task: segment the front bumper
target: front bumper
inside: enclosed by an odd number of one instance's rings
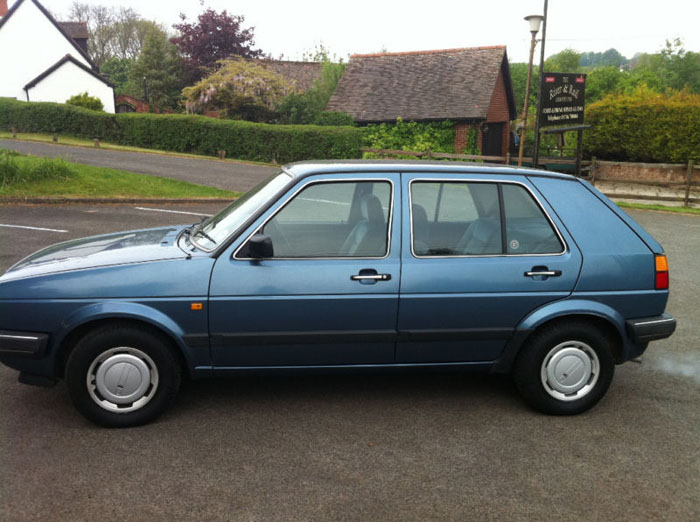
[[[0,356],[4,355],[25,357],[37,359],[44,356],[48,345],[49,335],[45,333],[26,332],[14,331],[0,330]]]
[[[650,341],[662,339],[669,337],[676,330],[676,318],[667,313],[658,316],[634,319],[626,321],[627,331],[633,341],[638,344],[644,344]]]

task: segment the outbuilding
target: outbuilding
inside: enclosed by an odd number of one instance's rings
[[[483,47],[391,53],[363,54],[352,55],[344,74],[326,109],[350,114],[358,124],[391,123],[400,117],[405,121],[426,122],[450,120],[456,122],[455,151],[462,152],[466,146],[468,129],[478,128],[478,144],[482,154],[501,156],[508,151],[511,121],[517,116],[505,46]]]

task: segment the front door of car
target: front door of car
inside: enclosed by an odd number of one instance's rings
[[[400,206],[399,174],[373,174],[314,176],[300,181],[218,258],[212,273],[209,308],[211,344],[215,366],[220,369],[246,367],[305,366],[391,363],[394,359],[400,276],[400,219],[393,219]],[[258,243],[271,242],[273,253],[261,259],[254,258],[260,253],[251,244],[251,238]]]
[[[496,360],[519,322],[530,312],[546,303],[567,297],[574,288],[580,271],[582,259],[580,252],[562,225],[536,193],[525,177],[458,174],[452,176],[404,174],[404,222],[410,223],[403,231],[402,252],[403,256],[396,363],[485,362]]]

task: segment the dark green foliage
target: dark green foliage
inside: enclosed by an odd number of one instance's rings
[[[630,94],[612,95],[588,107],[586,113],[586,123],[593,126],[584,133],[584,145],[586,153],[601,159],[626,161],[663,162],[684,163],[691,159],[700,161],[700,96],[685,92],[666,94],[656,93],[645,87],[641,87]]]
[[[89,96],[87,92],[82,93],[71,97],[66,101],[66,104],[81,107],[95,111],[102,111],[104,107],[102,101],[98,98]]]
[[[128,84],[131,68],[134,62],[134,60],[127,58],[112,57],[105,62],[100,68],[100,73],[105,76],[114,84],[116,94],[133,94],[132,89],[130,89]],[[143,87],[135,94],[143,95]]]
[[[618,68],[629,63],[629,60],[615,49],[611,48],[604,52],[587,52],[582,54],[580,60],[580,65],[583,67],[601,67],[614,66]]]
[[[17,160],[18,154],[14,152],[0,149],[0,190],[19,184],[48,179],[55,179],[60,180],[67,179],[72,176],[74,172],[69,163],[60,158],[56,159],[43,159],[35,164],[30,164],[22,163]]]
[[[329,126],[354,126],[354,120],[351,115],[343,112],[335,111],[329,111],[327,112],[322,112],[317,115],[313,123],[316,125]]]
[[[60,133],[87,138],[99,138],[113,143],[180,152],[194,153],[214,156],[221,150],[225,150],[227,157],[258,161],[275,161],[282,163],[311,159],[348,159],[361,157],[362,136],[361,129],[346,127],[274,125],[241,121],[221,120],[192,115],[106,114],[54,103],[30,103],[0,98],[0,128],[7,129],[14,126],[20,132]]]
[[[448,121],[428,123],[406,122],[399,118],[395,124],[384,123],[375,125],[369,125],[363,128],[363,138],[365,146],[370,148],[415,151],[425,151],[454,153],[455,129],[455,122]]]
[[[573,73],[579,71],[582,54],[572,49],[568,48],[558,53],[551,56],[545,60],[544,69],[545,72],[552,72]]]
[[[522,115],[526,90],[528,63],[509,63],[510,73],[514,96],[516,111],[519,117]],[[529,107],[536,106],[537,101],[539,66],[533,65],[531,81],[530,96]]]
[[[321,76],[308,91],[301,93],[293,93],[285,97],[277,108],[280,123],[299,124],[314,124],[324,111],[345,69],[346,64],[332,62],[326,59],[321,66]]]

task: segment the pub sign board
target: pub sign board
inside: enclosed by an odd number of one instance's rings
[[[580,124],[584,123],[584,103],[586,79],[586,74],[566,73],[545,73],[543,75],[543,90],[542,109],[540,122],[542,126]]]

